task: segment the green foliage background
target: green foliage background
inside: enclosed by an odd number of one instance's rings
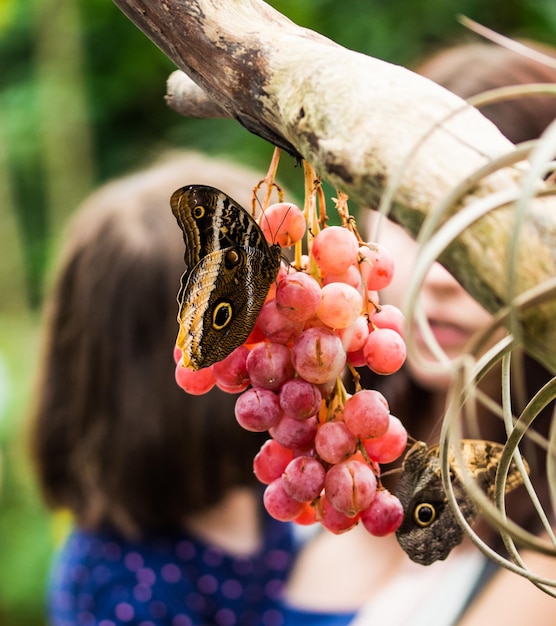
[[[229,120],[198,121],[181,118],[164,105],[165,81],[174,66],[135,28],[110,0],[0,0],[0,452],[2,464],[0,495],[0,624],[6,626],[44,624],[42,601],[45,577],[57,530],[56,521],[42,508],[36,493],[25,448],[25,421],[32,399],[35,363],[40,341],[40,308],[51,265],[66,219],[89,191],[102,181],[148,162],[158,151],[172,147],[198,148],[214,154],[225,154],[264,170],[273,149]],[[511,37],[531,38],[556,45],[556,2],[550,0],[345,0],[274,0],[271,4],[299,24],[314,29],[349,48],[409,67],[438,48],[474,37],[457,22],[457,14],[464,14]],[[286,164],[281,176],[292,189],[299,191],[301,172]]]

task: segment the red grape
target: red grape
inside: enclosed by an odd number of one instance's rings
[[[308,381],[317,384],[324,383],[338,377],[341,373],[346,362],[346,355],[340,339],[330,330],[323,328],[308,328],[301,333],[294,342],[291,352],[292,362],[299,375]]]
[[[285,414],[296,419],[305,419],[317,413],[321,407],[322,396],[318,388],[311,383],[299,378],[294,378],[285,382],[282,386],[279,392],[280,405]]]
[[[285,346],[277,343],[261,342],[254,347],[248,355],[246,361],[246,367],[248,375],[252,385],[257,387],[261,387],[272,390],[277,390],[287,381],[293,377],[294,371],[291,361],[289,349]]]
[[[255,475],[259,481],[265,484],[269,484],[278,478],[280,478],[288,464],[294,457],[292,450],[283,446],[273,439],[269,439],[264,443],[252,462]]]
[[[315,315],[321,301],[321,289],[319,284],[313,277],[306,273],[299,271],[286,275],[278,284],[276,295],[276,305],[279,312],[286,317],[297,322],[307,320]]]
[[[324,487],[326,471],[322,464],[317,459],[307,456],[300,456],[295,458],[289,463],[284,472],[282,478],[285,490],[288,495],[296,500],[303,502],[310,502],[319,496]]]
[[[265,490],[263,496],[263,503],[268,513],[273,517],[281,521],[288,521],[292,520],[302,512],[304,507],[303,503],[295,500],[286,493],[282,479],[278,478],[268,485]]]
[[[397,417],[390,415],[388,429],[382,436],[362,440],[362,442],[370,458],[379,463],[389,463],[399,458],[407,446],[408,435],[406,429]]]
[[[382,394],[375,390],[367,390],[363,389],[352,396],[347,400],[344,406],[344,421],[348,429],[357,437],[364,439],[381,436],[387,431],[389,424],[389,415],[387,402]]]
[[[349,517],[353,517],[370,505],[375,495],[377,484],[376,477],[368,465],[355,460],[348,460],[331,467],[326,474],[325,485],[325,491],[327,499],[336,509]]]
[[[195,371],[184,367],[178,362],[175,369],[175,378],[178,385],[186,392],[192,395],[201,395],[206,393],[212,389],[216,383],[212,367],[204,368]],[[180,355],[181,360],[181,350]]]
[[[351,433],[343,421],[330,421],[323,424],[319,427],[315,437],[315,452],[325,461],[332,464],[339,463],[345,460],[354,453],[357,445],[357,437]]]
[[[385,489],[382,489],[377,491],[369,507],[362,511],[360,518],[363,525],[370,534],[381,537],[395,532],[401,524],[404,514],[402,504],[398,498]]]
[[[260,432],[271,429],[274,425],[278,424],[282,415],[278,397],[274,392],[263,388],[250,388],[239,396],[235,405],[235,415],[238,422],[242,427],[249,431]]]
[[[400,369],[404,362],[407,354],[404,340],[397,332],[389,328],[378,328],[370,333],[363,349],[363,353],[368,367],[376,373],[385,375],[393,373]]]

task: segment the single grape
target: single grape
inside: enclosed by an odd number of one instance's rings
[[[303,503],[303,508],[301,513],[293,519],[293,522],[300,525],[307,526],[314,524],[317,520],[316,519],[316,508],[311,502]]]
[[[336,509],[349,517],[353,517],[370,505],[376,493],[377,481],[373,471],[366,464],[353,460],[348,460],[331,467],[326,474],[325,483],[325,491],[327,499]]]
[[[282,411],[280,407],[278,396],[270,390],[262,388],[250,388],[239,396],[235,405],[235,415],[238,422],[241,426],[247,430],[255,432],[262,432],[269,429],[278,424],[282,416]]]
[[[322,288],[322,297],[317,312],[318,317],[328,326],[336,329],[349,327],[356,320],[361,313],[363,303],[360,292],[353,287],[345,283],[334,282],[326,285]]]
[[[402,504],[398,498],[385,489],[382,489],[377,491],[369,507],[362,511],[360,518],[363,525],[370,534],[381,537],[388,535],[396,531],[402,523],[404,515]]]
[[[323,328],[308,328],[301,333],[294,342],[291,351],[291,356],[294,367],[300,376],[309,382],[316,384],[325,383],[338,377],[344,368],[346,361],[346,354],[342,346],[341,340],[330,330]]]
[[[399,370],[403,364],[407,355],[405,341],[397,332],[389,328],[377,328],[370,333],[363,349],[363,353],[365,357],[367,366],[374,372],[378,374],[387,375],[391,374]]]
[[[296,321],[305,321],[315,315],[321,301],[321,289],[319,283],[310,275],[304,272],[299,271],[286,275],[278,284],[276,295],[276,306],[279,312],[289,319]]]
[[[298,456],[289,463],[284,472],[282,478],[286,492],[291,497],[301,502],[310,502],[319,496],[324,487],[326,471],[322,464],[316,459],[309,456]]]
[[[384,304],[377,310],[373,311],[370,316],[370,323],[375,328],[389,328],[395,331],[403,338],[405,329],[405,317],[400,309],[390,304]]]
[[[399,458],[406,448],[408,437],[406,429],[398,418],[390,414],[389,417],[389,423],[387,431],[382,436],[361,440],[370,458],[380,464],[390,463]]]
[[[353,367],[361,367],[366,366],[366,360],[363,353],[363,349],[352,351],[347,353],[347,359]]]
[[[319,511],[316,517],[323,527],[335,534],[340,534],[349,530],[356,526],[359,521],[359,516],[357,513],[354,517],[350,517],[339,511],[330,503],[325,494],[319,498]]]
[[[322,286],[335,282],[345,283],[359,290],[362,283],[360,271],[358,265],[350,265],[345,271],[336,273],[326,273],[322,279]]]
[[[317,420],[315,416],[306,419],[301,421],[284,414],[279,421],[273,426],[269,430],[270,435],[283,446],[293,449],[305,448],[313,443],[317,429]]]
[[[362,246],[359,250],[360,254],[360,261],[361,273],[366,283],[368,289],[374,291],[379,291],[385,288],[391,283],[394,273],[394,260],[392,255],[382,244],[376,243],[371,243],[366,246]]]
[[[264,304],[258,316],[257,324],[265,336],[272,342],[286,344],[300,334],[304,326],[303,321],[297,321],[289,319],[278,310],[275,299]]]
[[[291,521],[303,511],[304,507],[303,503],[295,500],[286,493],[282,479],[278,478],[269,484],[265,489],[263,496],[263,503],[267,511],[271,516],[280,521]]]
[[[358,250],[359,246],[355,235],[347,229],[339,226],[331,226],[321,230],[313,240],[312,253],[314,259],[323,274],[330,273],[340,273],[345,271],[357,261]]]
[[[283,446],[273,439],[269,439],[264,443],[254,459],[253,464],[254,473],[258,480],[264,484],[268,484],[281,477],[289,462],[294,458],[294,454],[292,450]]]
[[[369,390],[363,389],[352,396],[345,402],[343,415],[345,424],[350,431],[357,437],[364,439],[381,436],[387,431],[390,421],[387,401],[381,393],[375,390]]]
[[[351,456],[355,451],[357,444],[357,438],[348,429],[344,422],[340,421],[330,421],[320,425],[315,436],[315,450],[319,457],[328,463],[334,464],[342,462]]]
[[[256,387],[260,387],[272,390],[277,390],[287,381],[293,377],[294,371],[291,361],[289,349],[285,346],[280,344],[268,342],[262,342],[253,347],[246,359],[246,367],[247,373],[252,385]]]
[[[203,395],[212,389],[216,383],[212,367],[203,368],[195,371],[184,367],[178,362],[175,369],[175,378],[178,386],[191,395]],[[180,361],[181,359],[181,350],[180,352]]]
[[[296,419],[302,420],[314,415],[319,411],[322,400],[322,395],[318,387],[300,378],[292,378],[284,383],[279,391],[279,397],[280,405],[285,414]]]
[[[245,386],[246,389],[249,384],[249,377],[247,371],[246,363],[249,352],[248,348],[243,345],[236,349],[223,360],[214,364],[212,368],[215,380],[218,385],[222,385],[226,388],[235,388]]]
[[[369,327],[367,318],[363,315],[359,315],[354,322],[345,328],[340,329],[336,332],[342,341],[342,344],[347,353],[349,359],[349,353],[362,349],[366,341],[369,334]]]
[[[302,210],[296,205],[292,203],[279,202],[271,205],[263,212],[259,218],[259,223],[265,237],[269,242],[278,244],[282,247],[288,247],[296,243],[302,239],[305,233],[306,227],[306,222]]]

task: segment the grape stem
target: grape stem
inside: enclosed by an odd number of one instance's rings
[[[278,196],[278,201],[282,202],[284,198],[284,191],[275,181],[276,174],[280,158],[280,149],[275,147],[267,173],[265,177],[257,183],[253,189],[252,202],[252,215],[256,216],[257,193],[262,186],[266,184],[266,193],[263,201],[261,205],[263,213],[268,208],[270,201],[273,189],[276,189]]]

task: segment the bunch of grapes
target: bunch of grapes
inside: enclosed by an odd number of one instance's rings
[[[366,366],[378,374],[391,374],[400,368],[406,357],[401,310],[389,305],[379,305],[377,292],[387,286],[393,277],[394,264],[390,253],[378,244],[364,244],[350,224],[324,227],[310,241],[309,255],[301,257],[300,268],[283,263],[249,339],[221,362],[195,372],[180,366],[180,350],[176,349],[176,381],[190,394],[206,393],[215,385],[227,392],[239,394],[234,412],[240,425],[250,431],[268,431],[270,436],[254,459],[254,473],[265,486],[264,504],[269,514],[280,520],[309,524],[318,522],[334,533],[345,532],[360,521],[370,533],[380,536],[396,531],[404,515],[399,500],[380,484],[380,465],[396,460],[407,447],[407,432],[399,419],[390,413],[387,400],[380,392],[361,388],[355,367]],[[306,232],[306,217],[299,207],[281,201],[267,208],[260,226],[268,239],[283,246],[299,245]],[[348,395],[341,379],[347,365],[355,377],[356,391]]]

